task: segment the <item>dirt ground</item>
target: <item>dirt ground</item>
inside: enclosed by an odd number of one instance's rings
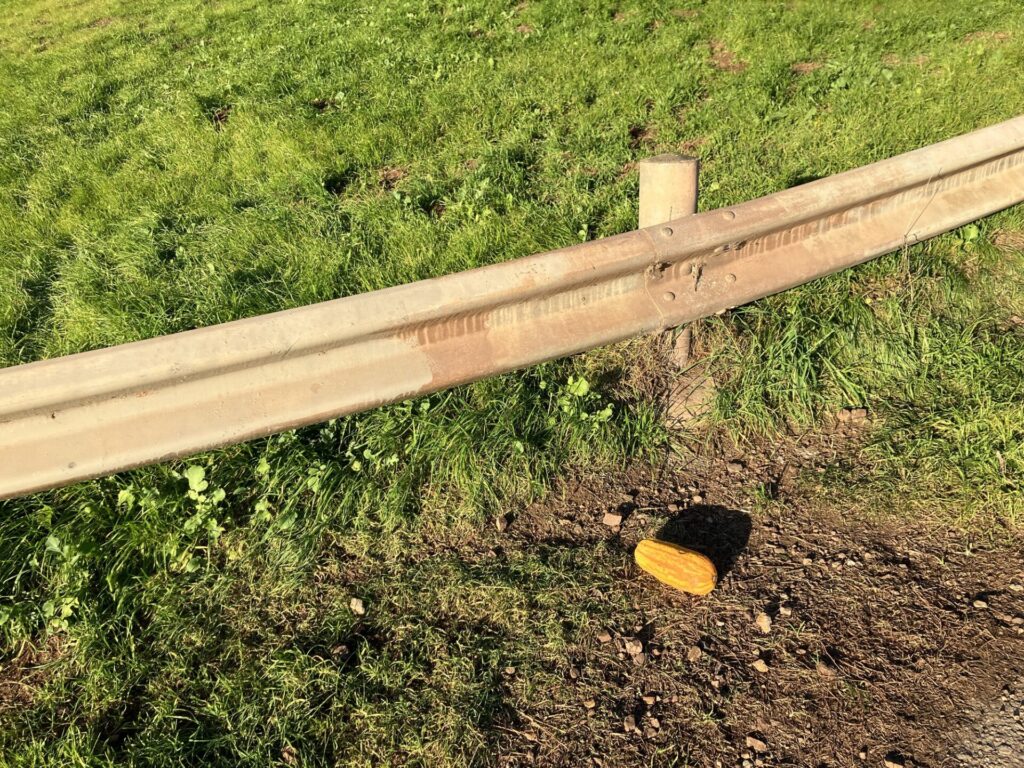
[[[644,622],[601,627],[571,662],[562,687],[536,697],[507,728],[499,759],[500,765],[586,766],[688,765],[709,766],[1024,766],[1024,743],[1019,739],[1021,678],[1024,665],[1024,549],[1018,537],[991,545],[934,525],[893,522],[901,511],[869,521],[826,498],[814,479],[844,461],[857,437],[859,413],[845,413],[830,434],[788,439],[753,450],[710,448],[687,460],[671,462],[660,475],[640,472],[568,482],[553,497],[512,520],[504,535],[512,547],[570,540],[579,547],[607,539],[630,551],[640,539],[655,536],[704,551],[716,561],[721,575],[719,587],[705,599],[676,594],[633,567],[620,582]],[[620,527],[606,525],[607,512],[624,515]]]
[[[713,441],[686,459],[673,458],[660,468],[581,476],[564,483],[545,500],[466,541],[457,537],[452,546],[469,560],[516,550],[555,551],[564,547],[618,547],[625,563],[639,539],[657,537],[702,550],[715,561],[722,579],[709,597],[691,597],[664,587],[630,563],[600,600],[608,604],[607,621],[567,652],[561,686],[535,691],[513,673],[504,683],[507,707],[495,723],[497,750],[481,762],[503,766],[692,766],[758,768],[767,766],[1010,767],[1024,765],[1024,730],[1020,718],[1024,684],[1024,540],[1007,532],[994,544],[926,522],[908,522],[904,509],[879,510],[877,517],[844,507],[845,492],[817,479],[852,462],[865,416],[848,412],[831,430],[742,449]],[[0,670],[0,712],[25,706],[61,648],[56,638],[41,651],[26,650]],[[615,622],[624,603],[640,621]]]

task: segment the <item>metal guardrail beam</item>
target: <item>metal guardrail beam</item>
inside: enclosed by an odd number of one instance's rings
[[[0,370],[0,498],[11,497],[221,446],[376,407],[694,320],[793,287],[954,228],[1024,200],[1024,116],[874,164],[728,208],[711,211],[619,235],[479,269],[226,324]]]

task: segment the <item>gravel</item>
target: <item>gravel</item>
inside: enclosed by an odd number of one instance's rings
[[[958,765],[962,768],[1021,768],[1024,764],[1024,722],[1021,717],[1024,706],[1024,677],[1015,683],[1007,686],[1001,698],[991,706],[986,714],[965,738],[957,755]]]

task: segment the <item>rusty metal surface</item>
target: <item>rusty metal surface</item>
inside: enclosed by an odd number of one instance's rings
[[[1024,200],[1024,121],[1022,117],[910,153],[729,208],[707,212],[612,237],[488,267],[301,308],[110,348],[0,370],[0,498],[15,496],[353,413],[693,320],[790,288],[961,225]]]

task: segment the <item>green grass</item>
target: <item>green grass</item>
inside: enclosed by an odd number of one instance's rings
[[[0,0],[0,364],[12,365],[311,303],[486,264],[630,229],[636,220],[636,159],[679,149],[701,155],[703,208],[727,205],[896,154],[1024,112],[1024,20],[1016,0],[901,3],[711,2],[356,3]],[[602,582],[622,558],[563,552],[482,569],[449,557],[409,566],[438,532],[466,530],[541,493],[568,466],[617,464],[663,451],[669,441],[644,384],[621,375],[642,353],[628,345],[201,457],[0,505],[0,632],[9,651],[56,632],[67,649],[31,708],[5,712],[0,750],[9,764],[268,764],[288,745],[303,746],[304,764],[487,764],[494,745],[500,671],[512,659],[539,696],[575,631],[599,610],[577,594],[577,582]],[[878,418],[864,458],[863,488],[870,499],[899,492],[906,514],[925,514],[986,530],[1019,523],[1024,455],[1021,328],[1008,319],[1024,313],[1021,255],[991,244],[997,229],[1024,230],[1019,207],[963,231],[726,315],[702,326],[723,384],[715,418],[738,438],[812,426],[840,406],[867,404]],[[353,584],[375,598],[382,647],[364,643],[340,666],[330,652],[354,631],[347,605]],[[318,569],[351,567],[332,579],[336,590],[316,591]],[[710,59],[724,45],[739,71],[716,69]],[[522,621],[526,604],[542,606],[528,633]],[[593,385],[584,397],[571,375]]]

